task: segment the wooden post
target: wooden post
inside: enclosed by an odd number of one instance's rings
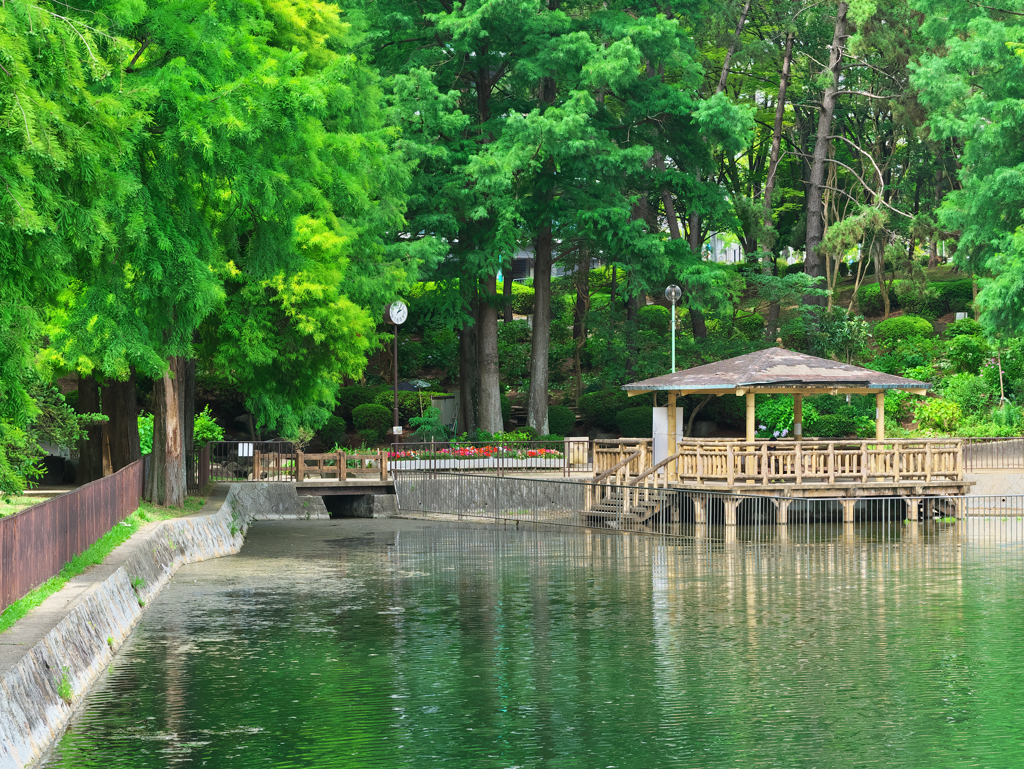
[[[769,478],[769,450],[768,442],[765,442],[762,448],[761,466],[762,484],[767,486]]]
[[[261,471],[260,467],[261,453],[258,449],[255,449],[253,453],[254,453],[254,460],[253,481],[259,481],[260,479]]]
[[[723,500],[724,506],[724,521],[726,526],[735,526],[737,521],[737,510],[740,500],[735,498],[730,498],[728,497]]]
[[[707,499],[702,494],[692,497],[694,509],[694,519],[696,524],[707,524]]]
[[[678,453],[677,428],[677,392],[668,392],[667,417],[668,432],[667,441],[667,455],[671,456]],[[666,484],[670,479],[675,463],[670,463],[665,469],[665,476]],[[678,472],[675,472],[675,479],[678,480]]]
[[[727,476],[727,483],[729,486],[733,486],[735,481],[733,445],[729,443],[726,448],[726,452],[727,466],[726,470]]]
[[[337,451],[336,464],[338,470],[337,477],[339,482],[342,481],[347,480],[347,455],[341,451]]]
[[[794,410],[794,436],[796,441],[802,441],[802,394],[798,394],[794,393],[793,397],[794,401],[793,412]]]
[[[791,500],[787,498],[777,500],[776,523],[780,525],[788,525],[788,508]]]
[[[912,522],[918,522],[918,508],[921,500],[912,497],[905,499],[906,509],[906,519]]]
[[[884,391],[882,392],[876,393],[876,439],[880,441],[884,439],[885,435],[884,414]]]
[[[297,451],[296,456],[297,457],[296,464],[296,468],[297,482],[303,482],[304,474],[304,456],[301,451]]]
[[[747,391],[746,396],[746,442],[751,445],[747,445],[747,452],[754,452],[755,448],[754,443],[756,439],[756,427],[755,404],[756,397],[754,391]],[[744,471],[746,475],[753,475],[753,469],[754,457],[748,457],[745,463],[745,467]],[[753,478],[748,478],[748,483],[754,483]]]
[[[843,508],[843,523],[854,523],[854,510],[857,499],[842,499],[841,501]]]

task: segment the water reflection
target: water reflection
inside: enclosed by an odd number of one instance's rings
[[[157,601],[46,764],[52,767],[501,767],[681,767],[1014,766],[1023,755],[1022,740],[1010,725],[1023,715],[1024,664],[1008,651],[1024,640],[1024,594],[1014,547],[981,548],[965,526],[917,525],[915,531],[880,529],[876,522],[816,526],[694,527],[665,538],[600,531],[538,532],[502,527],[348,522],[259,523],[240,556],[186,567]]]

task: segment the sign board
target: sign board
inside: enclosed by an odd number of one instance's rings
[[[253,457],[253,443],[238,443],[238,457]]]
[[[656,464],[668,457],[668,407],[655,407],[653,411],[653,462]],[[683,411],[682,407],[677,407],[677,440],[682,440],[685,433],[685,422],[683,418]]]
[[[392,429],[393,434],[396,435],[401,435],[403,432],[403,428],[400,426],[394,426]]]

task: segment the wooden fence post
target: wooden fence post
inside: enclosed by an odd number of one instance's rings
[[[300,451],[296,451],[296,470],[297,482],[303,482],[304,474],[304,454]]]

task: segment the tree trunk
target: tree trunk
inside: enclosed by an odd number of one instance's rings
[[[150,481],[147,485],[147,499],[161,505],[178,507],[183,506],[186,492],[186,482],[183,449],[183,432],[181,422],[181,387],[186,365],[183,359],[173,356],[169,361],[168,371],[154,382],[154,446],[150,469]]]
[[[105,452],[109,458],[109,472],[115,472],[141,458],[135,379],[135,373],[133,369],[128,380],[122,382],[111,380],[102,387],[102,404],[103,414],[109,418],[105,425]]]
[[[76,482],[83,484],[103,477],[102,464],[102,448],[103,427],[99,423],[85,428],[85,436],[79,443],[79,462],[76,472]],[[99,386],[94,378],[79,375],[78,390],[78,413],[101,413],[100,394]]]
[[[527,424],[535,429],[539,435],[548,435],[548,397],[551,305],[552,230],[549,221],[541,227],[535,242],[534,309],[531,348],[529,397],[527,407]]]
[[[786,38],[769,161],[763,196],[764,246],[766,252],[761,272],[765,275],[774,275],[775,248],[777,237],[773,221],[773,203],[772,198],[781,151],[781,142],[785,111],[786,97],[790,75],[793,45],[795,33],[790,31]],[[778,301],[770,303],[766,325],[766,338],[772,340],[779,330],[780,305]]]
[[[743,27],[751,5],[750,0],[747,0],[741,12],[734,35],[725,57],[718,84],[716,90],[716,94],[722,92],[725,88],[730,67],[731,59],[734,54],[738,44]]]
[[[508,268],[503,274],[503,285],[502,289],[504,318],[504,323],[509,323],[513,321],[512,293],[513,284],[512,271],[512,260],[510,259],[508,263]]]
[[[929,256],[928,267],[931,268],[937,267],[939,262],[938,249],[938,243],[936,238],[934,235],[929,238],[928,246],[929,250]]]
[[[617,266],[613,264],[611,278],[610,295],[609,308],[613,310],[616,297],[617,279]]]
[[[499,363],[498,356],[497,333],[496,277],[492,275],[482,280],[477,335],[478,357],[478,410],[479,426],[482,430],[492,433],[500,432],[503,428],[500,404]]]
[[[883,300],[884,310],[884,320],[889,317],[891,310],[889,287],[885,280],[885,265],[884,263],[885,241],[876,235],[872,240],[871,249],[876,271],[880,293]]]
[[[839,2],[828,68],[831,79],[823,94],[812,161],[807,201],[806,243],[805,272],[812,277],[824,276],[824,267],[819,247],[824,235],[823,193],[833,119],[840,83],[844,47],[847,36],[847,2]],[[824,305],[824,296],[807,296],[804,303]]]
[[[688,220],[689,226],[688,241],[692,252],[699,255],[703,244],[703,239],[701,235],[701,226],[699,214],[691,213]],[[705,339],[707,335],[706,321],[702,311],[690,305],[688,309],[691,323],[692,332],[695,339]]]
[[[476,330],[475,322],[467,321],[463,324],[460,334],[460,405],[459,424],[458,428],[460,432],[471,432],[476,429],[475,406],[477,389]],[[477,302],[474,298],[471,302],[474,318],[477,314],[475,306]]]

